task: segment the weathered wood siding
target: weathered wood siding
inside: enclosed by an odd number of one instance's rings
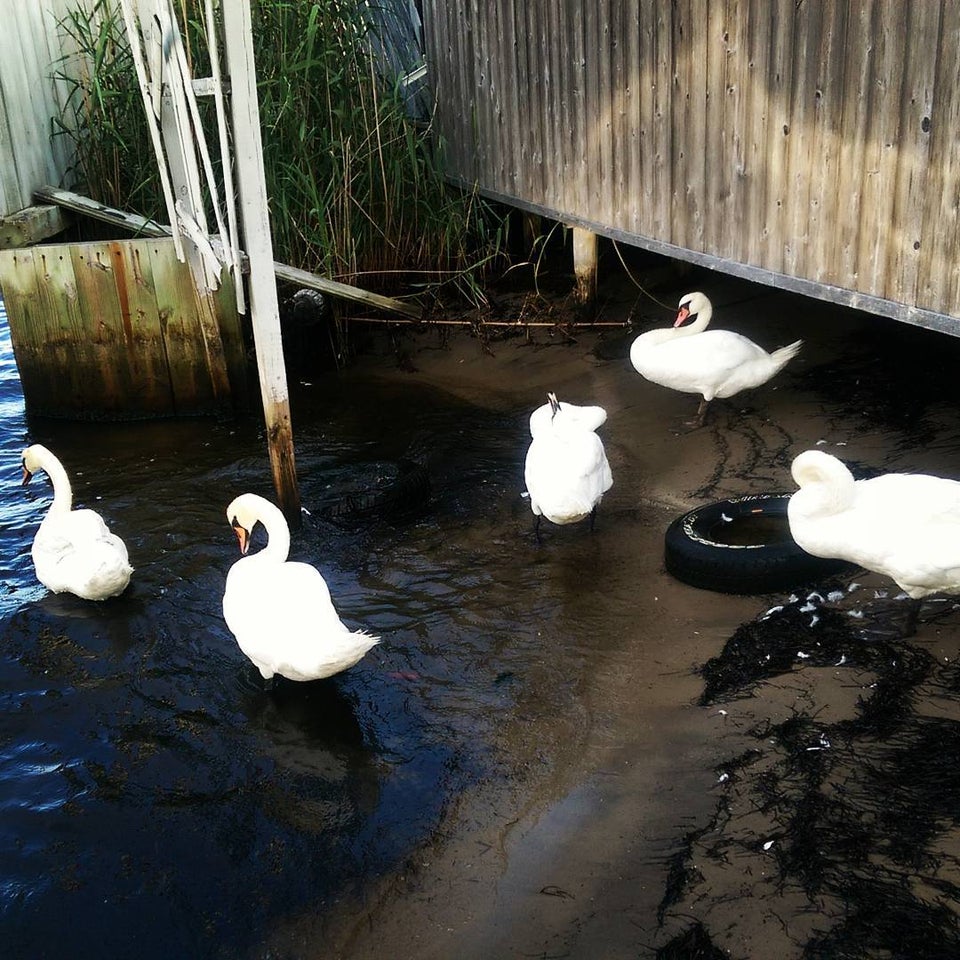
[[[197,292],[188,265],[177,260],[172,238],[44,245],[0,252],[0,273],[14,351],[29,413],[57,417],[124,420],[160,416],[228,413],[245,403],[245,356],[233,290],[226,273],[213,305]]]
[[[761,281],[960,334],[960,105],[960,5],[952,0],[520,0],[425,1],[424,22],[428,64],[438,103],[437,121],[452,176],[492,196],[610,237]]]
[[[70,162],[69,145],[63,137],[51,137],[53,117],[61,115],[60,105],[68,92],[53,78],[61,53],[57,24],[69,10],[81,6],[81,0],[0,0],[0,166],[0,216],[10,215],[32,205],[32,191],[45,184],[60,184]]]

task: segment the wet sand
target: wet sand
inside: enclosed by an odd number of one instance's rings
[[[601,431],[615,477],[592,535],[584,526],[546,529],[541,551],[553,562],[585,537],[631,574],[621,623],[606,623],[582,676],[572,677],[581,711],[576,717],[504,718],[504,736],[524,741],[515,753],[531,757],[526,775],[511,782],[476,783],[447,810],[432,839],[360,901],[339,903],[334,915],[304,916],[277,930],[269,956],[410,958],[734,956],[754,959],[800,957],[810,938],[833,925],[844,906],[777,881],[774,824],[758,814],[745,789],[733,796],[718,777],[718,768],[743,752],[760,722],[780,723],[802,709],[824,717],[852,717],[870,678],[827,667],[803,668],[766,682],[761,693],[701,706],[703,664],[720,653],[736,628],[787,598],[776,596],[730,596],[692,588],[672,578],[663,568],[663,532],[672,517],[700,503],[739,494],[793,490],[788,468],[795,454],[814,446],[873,469],[922,471],[960,478],[960,396],[947,386],[960,358],[960,340],[706,273],[656,295],[670,305],[689,289],[703,288],[715,302],[714,326],[738,329],[769,349],[803,337],[804,350],[777,379],[749,394],[713,403],[705,428],[688,429],[698,399],[647,383],[626,360],[632,335],[670,322],[672,315],[623,285],[604,304],[604,320],[625,318],[639,303],[643,317],[632,332],[578,330],[574,342],[544,330],[484,344],[466,333],[419,332],[402,336],[403,365],[390,349],[365,355],[351,374],[428,384],[478,405],[523,416],[554,390],[563,401],[603,404],[609,417]],[[916,642],[942,662],[960,656],[960,615],[949,608],[943,618],[922,624]],[[587,565],[571,575],[571,603],[586,604],[606,584]],[[565,746],[537,759],[544,723],[569,731]],[[725,830],[730,842],[724,857],[697,844],[705,832]],[[885,582],[860,575],[861,592],[834,605],[843,612]],[[518,498],[516,535],[529,540],[532,515]],[[703,929],[715,954],[676,945]],[[939,715],[957,720],[956,697],[930,707]],[[879,613],[895,627],[900,611]],[[941,869],[957,852],[948,844]],[[723,827],[721,808],[737,822]]]

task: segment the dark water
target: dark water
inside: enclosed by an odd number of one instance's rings
[[[525,416],[501,417],[421,389],[330,378],[326,386],[300,386],[293,407],[305,527],[294,535],[292,554],[321,568],[344,622],[380,634],[384,641],[355,668],[327,682],[284,684],[268,695],[223,623],[220,604],[226,572],[238,554],[223,511],[234,495],[250,489],[271,496],[265,441],[257,422],[180,421],[101,425],[26,420],[4,317],[0,345],[0,444],[4,585],[0,603],[0,953],[10,957],[232,957],[256,955],[273,923],[308,910],[320,915],[399,862],[435,826],[449,798],[471,781],[510,774],[496,744],[502,712],[522,706],[530,714],[565,711],[570,691],[550,678],[565,674],[577,645],[544,663],[540,645],[557,641],[550,628],[567,584],[566,572],[513,556],[530,521],[521,491]],[[125,596],[100,604],[50,594],[35,581],[28,549],[51,498],[45,474],[20,487],[20,452],[36,440],[55,450],[73,479],[75,505],[97,508],[127,543],[136,574]],[[410,515],[344,526],[323,520],[322,510],[348,490],[373,482],[410,454],[429,466],[431,499]]]

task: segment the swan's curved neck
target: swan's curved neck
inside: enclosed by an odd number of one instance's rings
[[[810,517],[834,515],[848,509],[853,501],[855,493],[855,481],[848,468],[834,457],[818,457],[815,461],[807,455],[801,455],[794,463],[792,473],[800,488],[795,495],[798,510]]]
[[[712,305],[708,301],[697,313],[696,318],[692,323],[676,328],[674,333],[679,336],[696,334],[701,332],[707,328],[712,318]]]
[[[260,507],[259,519],[266,529],[268,538],[267,545],[254,556],[271,562],[282,563],[288,559],[290,544],[290,536],[288,524],[281,510],[269,502],[264,502]]]
[[[41,467],[47,474],[51,481],[54,492],[54,498],[50,510],[58,512],[70,512],[72,508],[72,488],[66,471],[56,456],[46,450],[39,462]]]

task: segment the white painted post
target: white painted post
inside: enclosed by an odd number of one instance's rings
[[[244,247],[249,261],[249,302],[274,484],[281,508],[292,525],[300,524],[300,502],[295,466],[292,427],[282,346],[272,242],[266,193],[255,66],[253,53],[250,0],[222,0],[227,71],[230,84],[235,159]]]

